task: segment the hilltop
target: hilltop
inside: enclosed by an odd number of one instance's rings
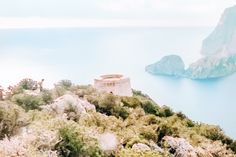
[[[236,156],[236,141],[225,135],[223,131],[217,126],[194,122],[181,112],[173,112],[168,106],[160,106],[148,96],[139,91],[133,90],[133,96],[128,97],[122,96],[117,96],[110,93],[99,92],[90,85],[74,85],[70,80],[63,80],[55,84],[54,89],[46,89],[41,86],[38,89],[38,83],[31,79],[24,79],[14,86],[6,90],[2,101],[0,101],[0,157],[23,157],[97,157],[136,157],[140,156],[147,157],[162,157],[173,156],[184,157],[188,156],[193,157],[232,157]]]

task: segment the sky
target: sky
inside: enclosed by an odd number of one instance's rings
[[[41,28],[48,27],[102,27],[107,26],[111,27],[122,26],[171,26],[214,26],[218,21],[225,8],[236,5],[236,0],[4,0],[0,0],[0,28],[28,28],[37,27]]]

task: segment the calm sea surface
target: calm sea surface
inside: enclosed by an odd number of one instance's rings
[[[165,55],[172,54],[177,54],[181,56],[187,65],[196,60],[200,57],[201,42],[212,30],[212,28],[80,28],[76,29],[4,29],[0,30],[0,84],[6,85],[11,84],[25,77],[31,77],[35,79],[45,78],[47,86],[54,82],[65,78],[71,80],[75,83],[82,84],[91,84],[97,75],[109,73],[123,73],[131,78],[133,88],[140,90],[152,97],[159,105],[168,105],[176,111],[181,111],[194,120],[212,124],[220,125],[229,136],[236,138],[236,74],[222,79],[200,81],[178,78],[172,78],[160,76],[153,76],[148,74],[144,71],[145,65],[155,62]]]

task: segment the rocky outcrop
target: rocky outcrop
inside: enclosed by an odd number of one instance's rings
[[[203,41],[201,53],[204,55],[216,55],[224,53],[230,54],[232,53],[236,53],[236,10],[236,6],[232,6],[234,7],[227,8],[224,12],[217,26],[213,32]]]
[[[78,98],[78,96],[71,94],[66,94],[56,99],[53,103],[48,105],[42,106],[42,108],[52,112],[55,112],[56,114],[63,115],[65,113],[71,112],[75,112],[75,113],[80,115],[81,114],[85,113],[90,110],[95,111],[95,106],[91,104],[86,100],[85,100]]]
[[[231,54],[233,55],[219,56],[217,55],[205,57],[190,65],[188,69],[187,69],[185,73],[186,77],[193,79],[201,79],[218,78],[226,76],[236,72],[236,54]]]
[[[177,138],[169,136],[165,136],[162,140],[162,145],[165,145],[168,149],[169,147],[169,152],[173,154],[176,157],[204,157],[227,156],[233,156],[230,151],[229,152],[223,144],[219,141],[215,141],[214,143],[209,143],[205,142],[204,145],[201,145],[197,147],[192,146],[186,139],[182,138]]]
[[[200,59],[196,62],[190,65],[186,72],[186,76],[193,79],[200,79],[217,78],[226,76],[236,72],[236,16],[236,6],[233,6],[233,7],[226,9],[221,18],[217,26],[213,32],[203,41],[201,53],[202,54],[207,56]]]
[[[159,75],[177,76],[181,76],[186,77],[192,79],[201,79],[218,78],[222,77],[227,76],[236,72],[236,14],[236,6],[226,9],[221,18],[217,26],[213,32],[203,41],[201,52],[204,56],[189,66],[189,67],[185,72],[184,65],[181,58],[177,56],[172,56],[174,55],[164,57],[158,62],[154,64],[150,65],[146,67],[146,71],[152,74]]]
[[[182,76],[185,70],[185,66],[183,61],[180,56],[174,55],[169,55],[164,57],[159,61],[153,64],[149,65],[145,68],[146,71],[152,74],[160,75],[175,76]]]
[[[185,139],[181,138],[176,138],[168,136],[166,136],[163,138],[163,142],[165,142],[168,146],[170,148],[169,151],[175,155],[177,157],[189,157],[187,156],[193,157],[197,157],[197,155],[194,149]]]
[[[140,143],[135,143],[132,147],[133,150],[144,151],[155,151],[161,153],[162,153],[165,151],[160,147],[155,143],[156,142],[150,141],[146,144]]]
[[[151,141],[148,143],[148,144],[151,149],[152,150],[162,153],[164,152],[162,148],[158,146],[155,142]]]
[[[21,133],[17,135],[10,138],[7,137],[0,141],[0,156],[3,157],[32,157],[31,154],[34,150],[36,154],[33,155],[36,157],[44,157],[48,156],[53,157],[57,157],[57,155],[56,151],[51,150],[53,145],[59,141],[59,140],[57,136],[57,132],[52,131],[48,130],[42,130],[40,131],[36,129],[30,129],[25,127],[21,129]],[[37,151],[34,149],[36,148],[38,149]],[[32,145],[35,147],[33,149]]]
[[[134,144],[132,147],[132,149],[136,150],[140,150],[145,151],[151,150],[151,149],[148,145],[141,143],[136,143],[138,144]]]

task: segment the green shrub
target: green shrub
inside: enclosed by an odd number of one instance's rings
[[[165,123],[161,123],[158,128],[157,130],[158,142],[160,142],[164,136],[178,136],[179,132],[178,133],[178,128],[172,126],[171,124],[167,123],[163,122]]]
[[[59,133],[62,139],[62,142],[58,145],[60,154],[61,155],[65,157],[75,157],[79,155],[82,150],[83,145],[84,145],[81,137],[79,137],[77,133],[68,128],[63,128],[59,130]]]
[[[236,141],[235,141],[231,143],[228,147],[233,151],[236,153]]]
[[[99,107],[99,100],[96,96],[92,96],[90,95],[86,97],[88,102],[95,105],[97,107]]]
[[[66,92],[71,90],[73,86],[71,85],[73,85],[71,81],[69,80],[62,80],[57,83],[53,85],[55,86],[52,92],[54,94],[52,94],[54,98],[56,98],[64,95]]]
[[[148,95],[144,94],[140,91],[138,90],[134,90],[133,88],[132,92],[133,90],[133,95],[136,96],[141,96],[141,97],[150,99]]]
[[[103,97],[102,97],[99,99],[97,104],[93,104],[96,106],[96,110],[101,113],[105,114],[109,116],[113,114],[112,113],[114,106],[116,106],[116,97],[111,94],[107,95]]]
[[[157,116],[153,115],[146,115],[144,116],[143,116],[141,120],[147,125],[158,124],[160,123],[160,120]]]
[[[211,126],[207,127],[206,130],[201,134],[204,136],[214,141],[221,139],[222,139],[222,132],[221,134],[222,130],[218,127],[209,127]]]
[[[43,90],[41,93],[42,101],[46,104],[52,103],[53,101],[53,99],[51,91],[47,90]]]
[[[141,103],[138,98],[134,97],[123,97],[122,96],[121,101],[124,105],[125,106],[133,108],[140,107],[141,105]]]
[[[59,83],[54,84],[54,88],[52,92],[53,97],[56,98],[57,98],[64,95],[67,91],[71,91],[73,86],[72,82],[69,80],[62,80],[58,82]]]
[[[101,98],[99,101],[99,107],[104,109],[104,112],[106,112],[111,115],[111,110],[113,107],[118,105],[118,103],[117,105],[118,101],[117,97],[112,94],[108,94],[102,97]]]
[[[233,140],[226,136],[220,127],[216,126],[206,125],[200,125],[202,129],[200,133],[203,137],[204,136],[209,139],[215,141],[219,140],[224,144],[230,145],[233,141]]]
[[[111,114],[115,116],[117,117],[120,117],[124,119],[125,119],[129,116],[129,112],[127,108],[118,106],[114,108],[114,113]]]
[[[77,108],[70,103],[69,102],[68,107],[67,105],[64,112],[67,116],[67,119],[70,120],[72,120],[76,122],[80,119],[80,113]]]
[[[186,125],[188,127],[194,127],[195,125],[195,124],[192,120],[188,119],[187,118]]]
[[[10,136],[13,134],[16,129],[20,127],[21,124],[18,124],[18,119],[20,115],[21,114],[23,113],[23,109],[16,105],[9,102],[0,102],[0,139],[4,138],[5,136],[5,135],[9,137]]]
[[[59,81],[56,85],[56,86],[61,87],[68,90],[72,87],[73,84],[72,83],[70,80],[63,80]]]
[[[37,81],[35,81],[29,78],[27,78],[22,80],[18,83],[18,85],[17,86],[25,90],[36,90],[38,86],[38,85]]]
[[[178,118],[179,117],[182,121],[183,120],[187,118],[187,116],[181,112],[177,112],[176,114]]]
[[[162,117],[169,117],[173,115],[174,115],[174,113],[169,107],[165,106],[164,106],[160,109],[159,114],[159,116]]]
[[[75,128],[71,127],[65,127],[59,130],[59,134],[62,139],[62,141],[56,145],[55,149],[59,152],[59,156],[64,157],[100,157],[104,156],[103,153],[98,146],[96,140],[88,137],[85,137],[80,131]]]
[[[28,78],[21,80],[17,85],[13,86],[9,86],[8,88],[8,92],[6,92],[5,99],[6,100],[11,100],[13,96],[17,94],[21,94],[24,93],[25,90],[36,90],[38,87],[38,82]]]
[[[150,126],[146,126],[142,128],[141,127],[140,133],[141,137],[145,138],[147,140],[157,141],[158,136],[157,133],[157,125],[153,126],[149,125]]]
[[[79,96],[79,97],[90,96],[94,94],[96,94],[96,89],[92,87],[94,86],[89,85],[77,85],[79,86],[75,86],[73,90],[75,94]]]
[[[95,99],[91,100],[91,98],[89,101],[96,106],[96,110],[101,113],[105,114],[109,116],[113,115],[114,116],[118,118],[120,117],[124,119],[126,119],[129,115],[129,108],[127,107],[122,106],[122,104],[119,98],[119,97],[116,96],[112,94],[105,94],[105,95],[99,98],[100,99]]]
[[[185,122],[187,127],[194,127],[195,125],[195,123],[191,120],[184,114],[181,112],[177,112],[176,115],[180,120]]]
[[[44,104],[45,104],[40,96],[31,95],[23,94],[17,94],[12,97],[12,101],[14,102],[23,108],[27,111],[35,109],[39,109],[40,106]]]
[[[146,101],[142,102],[142,108],[144,109],[145,113],[156,115],[159,115],[159,109],[157,105],[152,103],[152,102],[148,100],[149,101]]]

